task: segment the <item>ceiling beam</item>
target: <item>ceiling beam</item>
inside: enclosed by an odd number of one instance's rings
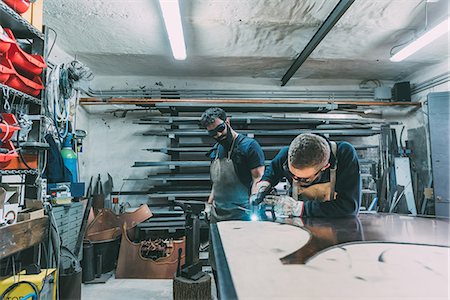
[[[347,10],[351,6],[355,0],[341,0],[335,7],[308,43],[282,78],[281,81],[281,86],[285,86],[290,79],[297,71],[300,67],[323,39],[338,21]]]

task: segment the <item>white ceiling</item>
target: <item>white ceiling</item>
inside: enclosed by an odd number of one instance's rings
[[[238,76],[250,78],[281,78],[339,0],[191,0],[180,0],[188,57],[185,61],[173,60],[157,0],[73,0],[69,1],[44,0],[44,23],[58,33],[57,44],[64,50],[89,66],[96,75],[185,77]],[[405,42],[425,29],[426,21],[428,28],[448,14],[448,0],[427,3],[427,21],[425,17],[425,0],[356,0],[296,74],[295,78],[322,79],[366,79],[399,80],[427,66],[435,64],[448,58],[449,39],[447,35],[402,63],[391,63],[389,59],[392,47]]]

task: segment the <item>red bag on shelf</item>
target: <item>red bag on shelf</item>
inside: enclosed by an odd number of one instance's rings
[[[35,97],[39,95],[40,91],[45,88],[39,76],[35,76],[31,79],[25,77],[17,73],[17,72],[12,64],[9,59],[3,59],[2,64],[4,64],[4,68],[7,69],[13,70],[13,73],[9,74],[9,77],[5,84],[10,87]]]
[[[7,52],[10,48],[11,44],[13,44],[16,42],[10,38],[4,30],[2,26],[0,26],[0,54]]]
[[[9,6],[14,10],[20,14],[22,14],[26,12],[29,8],[30,7],[30,3],[29,0],[3,0],[3,2]]]
[[[12,32],[9,28],[5,28],[4,30],[11,39],[15,41],[11,46],[8,52],[8,57],[14,66],[16,70],[20,72],[21,74],[31,78],[42,73],[43,68],[45,68],[46,64],[42,56],[40,55],[29,54],[22,50],[18,45],[14,36]]]
[[[0,83],[3,84],[9,79],[12,74],[15,74],[15,70],[10,68],[10,64],[8,60],[4,56],[0,55]]]

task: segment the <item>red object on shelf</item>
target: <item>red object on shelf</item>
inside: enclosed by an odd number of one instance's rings
[[[26,12],[29,8],[30,6],[30,2],[27,0],[3,0],[3,2],[9,6],[14,10],[20,14],[22,14]]]
[[[4,56],[0,55],[0,83],[3,84],[9,79],[11,75],[16,73],[15,70],[10,68],[10,64]]]
[[[4,30],[2,26],[0,26],[0,54],[5,53],[10,49],[11,45],[15,43],[15,41],[10,38]]]
[[[11,139],[14,133],[18,130],[20,130],[20,125],[19,127],[18,122],[14,114],[8,113],[1,113],[0,116],[1,116],[0,127],[0,138],[1,142],[5,142]]]
[[[6,167],[11,161],[12,159],[20,157],[19,156],[19,155],[11,141],[7,141],[1,144],[1,148],[7,149],[8,151],[8,153],[0,153],[0,168],[2,169]]]
[[[7,59],[2,59],[2,64],[5,70],[8,69],[13,70],[13,73],[10,73],[8,78],[6,82],[6,85],[20,91],[35,97],[39,95],[40,91],[45,88],[39,76],[35,76],[31,79],[25,77],[17,73],[17,72],[11,62]]]
[[[1,148],[6,149],[8,153],[0,153],[0,168],[5,168],[9,164],[12,159],[20,157],[19,156],[13,144],[10,140],[16,131],[20,130],[20,126],[18,126],[18,122],[14,114],[8,113],[1,113],[0,130],[0,142]]]
[[[3,29],[11,39],[15,41],[11,46],[8,52],[8,57],[14,66],[16,70],[20,72],[21,74],[31,78],[42,73],[42,69],[46,67],[46,63],[41,55],[29,54],[22,50],[18,45],[12,31],[8,28]]]

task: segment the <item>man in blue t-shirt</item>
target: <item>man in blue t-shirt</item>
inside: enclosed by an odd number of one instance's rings
[[[267,191],[272,187],[278,184],[281,179],[285,177],[290,184],[289,195],[277,196],[271,195],[264,197],[264,193],[259,193],[263,199],[256,199],[256,203],[262,201],[266,204],[274,206],[275,212],[277,216],[316,217],[341,217],[357,215],[361,201],[361,182],[358,158],[355,149],[349,142],[331,142],[322,136],[314,134],[301,134],[294,139],[289,146],[282,149],[272,161],[257,186],[258,191],[263,190]]]
[[[256,140],[239,134],[230,127],[230,121],[223,109],[219,108],[209,108],[202,114],[201,121],[201,125],[207,129],[209,135],[217,141],[210,153],[211,163],[210,172],[212,184],[212,189],[208,201],[211,206],[211,222],[216,222],[226,220],[245,220],[249,219],[250,204],[249,199],[250,195],[256,193],[256,183],[259,182],[264,172],[264,154],[260,146]]]
[[[264,172],[264,154],[260,146],[255,140],[239,134],[231,128],[229,119],[223,109],[219,108],[209,108],[202,114],[200,124],[208,130],[208,134],[217,141],[210,153],[211,162],[210,173],[212,184],[212,188],[205,211],[210,217],[210,223],[231,220],[250,220],[251,204],[249,199],[251,195],[256,193],[256,185],[260,180]],[[212,249],[212,242],[210,237],[209,255],[209,259],[215,280],[218,282],[218,276],[214,256]]]

